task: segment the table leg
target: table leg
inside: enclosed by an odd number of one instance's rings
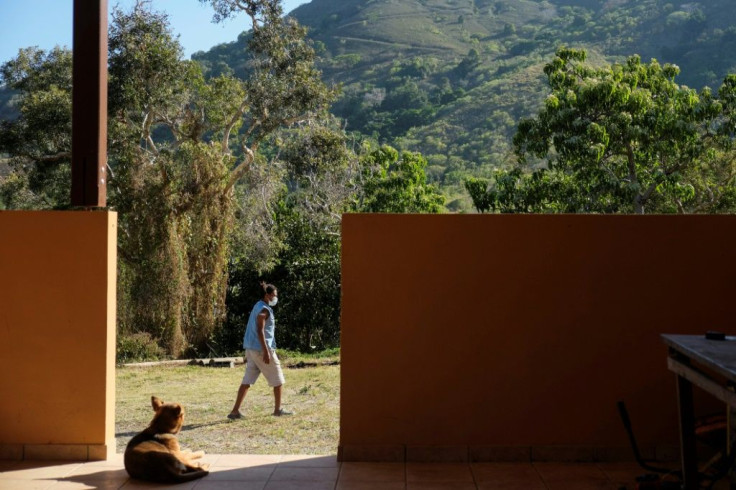
[[[734,450],[734,440],[736,437],[736,428],[734,425],[736,422],[736,407],[727,404],[726,408],[727,412],[727,419],[726,458],[730,460],[731,455]],[[729,481],[729,490],[736,490],[736,474],[732,465],[728,470],[727,480]],[[736,391],[736,389],[733,384],[729,384],[728,390],[732,392]]]
[[[693,394],[692,384],[687,380],[681,376],[677,376],[677,388],[680,434],[680,442],[681,460],[683,475],[683,484],[682,488],[685,490],[695,490],[699,487],[696,448]]]

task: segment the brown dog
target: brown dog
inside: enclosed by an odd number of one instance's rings
[[[204,455],[203,451],[192,452],[187,450],[182,451],[175,435],[179,432],[183,424],[184,410],[180,404],[174,403],[165,403],[153,395],[151,401],[155,414],[149,426],[143,431],[132,438],[126,448],[124,455],[124,466],[130,476],[137,479],[163,483],[178,483],[192,480],[206,476],[208,465],[192,462]]]

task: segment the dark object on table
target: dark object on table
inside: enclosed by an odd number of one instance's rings
[[[709,340],[724,340],[727,338],[726,337],[725,333],[716,331],[707,331],[705,335],[705,338]]]

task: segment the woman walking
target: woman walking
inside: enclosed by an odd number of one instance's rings
[[[278,291],[274,285],[261,283],[263,290],[263,298],[254,305],[249,317],[243,341],[243,346],[246,360],[245,373],[237,394],[235,403],[227,418],[232,419],[239,419],[244,417],[239,409],[251,385],[255,383],[262,373],[274,392],[274,408],[273,415],[278,416],[293,414],[281,407],[282,386],[285,381],[279,360],[276,354],[275,331],[275,320],[272,308],[278,303]]]

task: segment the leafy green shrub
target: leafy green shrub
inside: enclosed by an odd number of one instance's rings
[[[152,361],[161,359],[165,356],[165,352],[158,344],[156,340],[148,332],[138,332],[140,333],[124,334],[118,335],[117,340],[117,349],[116,362],[120,364],[145,361]]]

